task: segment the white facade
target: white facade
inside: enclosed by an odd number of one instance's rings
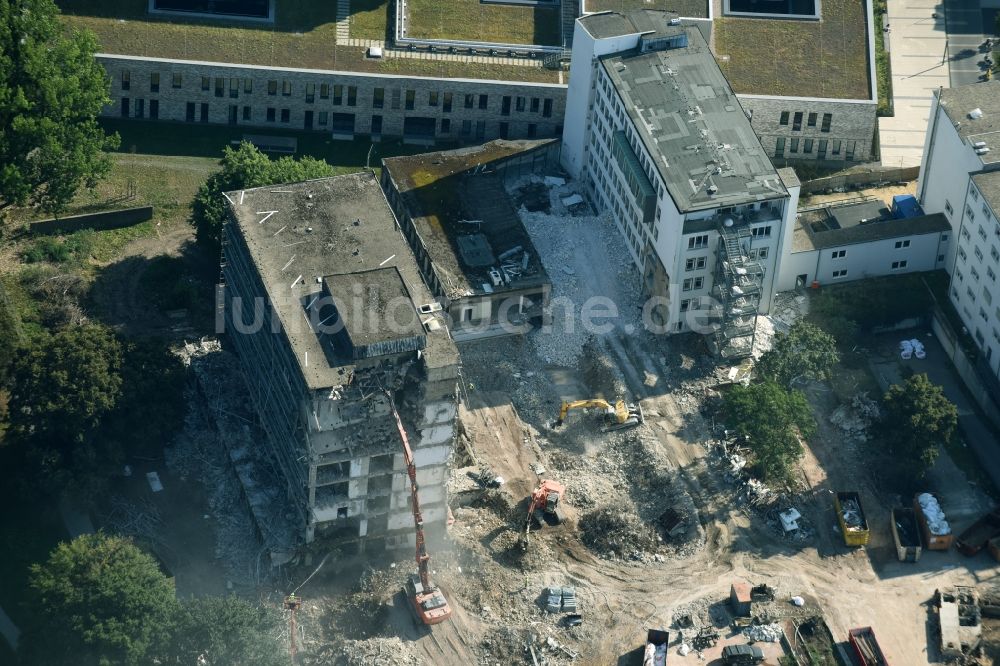
[[[669,299],[660,319],[672,333],[696,329],[705,321],[692,311],[707,310],[712,298],[720,234],[717,223],[727,216],[744,216],[752,221],[752,235],[744,249],[764,266],[764,277],[758,313],[768,313],[782,252],[789,245],[799,186],[786,184],[789,195],[756,201],[750,196],[743,205],[733,206],[731,202],[717,207],[682,213],[654,165],[671,160],[673,156],[651,155],[645,142],[638,138],[639,131],[598,57],[637,48],[641,34],[637,33],[597,39],[577,20],[563,133],[562,162],[568,172],[586,185],[586,192],[597,211],[609,212],[643,278],[646,295]],[[612,156],[613,133],[623,131],[655,193],[655,212],[650,219],[632,193],[618,161]]]
[[[997,283],[997,277],[1000,272],[1000,224],[997,211],[987,203],[975,182],[969,181],[966,197],[960,202],[961,210],[956,209],[956,214],[962,216],[956,243],[956,260],[953,268],[950,289],[950,298],[968,331],[972,335],[993,372],[1000,376],[1000,288]],[[1000,173],[990,175],[1000,180]]]
[[[932,99],[930,121],[925,138],[924,150],[918,178],[917,196],[925,213],[943,212],[951,224],[954,238],[962,221],[962,205],[968,193],[971,174],[982,170],[983,162],[969,143],[960,136],[959,132],[940,103],[939,95],[935,94]],[[956,244],[952,243],[945,267],[950,274],[955,263]]]
[[[587,157],[587,140],[594,109],[595,81],[599,70],[597,57],[636,48],[640,36],[638,32],[630,34],[602,39],[594,38],[578,19],[575,26],[569,82],[563,128],[563,143],[561,155],[564,168],[575,179],[581,180]]]
[[[997,277],[1000,272],[1000,142],[1000,82],[992,81],[942,90],[934,95],[918,182],[918,196],[925,212],[943,212],[952,226],[950,249],[947,254],[946,268],[952,277],[948,295],[968,333],[972,336],[993,373],[1000,377],[1000,289],[997,285]]]
[[[783,262],[777,285],[777,291],[788,291],[798,288],[811,286],[814,282],[821,286],[829,285],[876,277],[934,270],[944,268],[949,240],[949,232],[934,232],[925,234],[888,238],[862,243],[835,245],[818,249],[790,252]]]

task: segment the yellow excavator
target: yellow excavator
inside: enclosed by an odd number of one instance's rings
[[[644,418],[641,408],[638,404],[629,404],[622,400],[619,400],[613,404],[603,399],[596,398],[562,402],[559,417],[554,426],[562,426],[569,412],[575,409],[599,409],[604,414],[606,430],[617,430],[634,427],[644,422]]]

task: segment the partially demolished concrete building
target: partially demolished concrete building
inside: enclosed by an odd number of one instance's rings
[[[257,445],[269,447],[295,510],[298,543],[357,544],[360,550],[400,547],[413,542],[413,524],[400,438],[390,411],[386,391],[394,397],[413,448],[425,524],[431,538],[445,529],[447,514],[446,480],[457,409],[458,355],[404,238],[372,172],[227,193],[229,217],[224,229],[222,310],[226,331],[241,360],[252,397],[269,440]]]
[[[538,254],[504,187],[527,176],[541,176],[559,172],[559,143],[553,140],[517,141],[497,140],[479,146],[383,159],[382,184],[424,278],[448,316],[450,330],[456,341],[514,333],[523,333],[543,324],[552,286]]]

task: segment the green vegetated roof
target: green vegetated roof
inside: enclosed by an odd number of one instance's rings
[[[60,0],[64,23],[75,29],[88,29],[97,35],[102,53],[253,65],[451,78],[463,78],[558,83],[558,73],[538,67],[462,61],[407,58],[367,59],[364,48],[337,44],[335,3],[321,3],[298,0],[278,3],[276,24],[257,24],[234,21],[151,15],[146,12],[147,0]]]
[[[872,98],[867,42],[868,26],[864,0],[823,0],[820,21],[758,18],[719,17],[714,20],[714,48],[722,68],[735,91],[742,94],[850,99],[868,99]]]

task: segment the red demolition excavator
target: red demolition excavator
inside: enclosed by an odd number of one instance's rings
[[[419,622],[425,625],[439,624],[449,619],[452,612],[441,590],[434,585],[430,579],[429,570],[430,557],[427,553],[423,528],[423,520],[419,503],[415,464],[407,435],[390,392],[384,391],[395,420],[403,445],[406,467],[410,482],[411,501],[416,537],[416,555],[417,573],[409,576],[405,588],[405,593],[410,602]]]

